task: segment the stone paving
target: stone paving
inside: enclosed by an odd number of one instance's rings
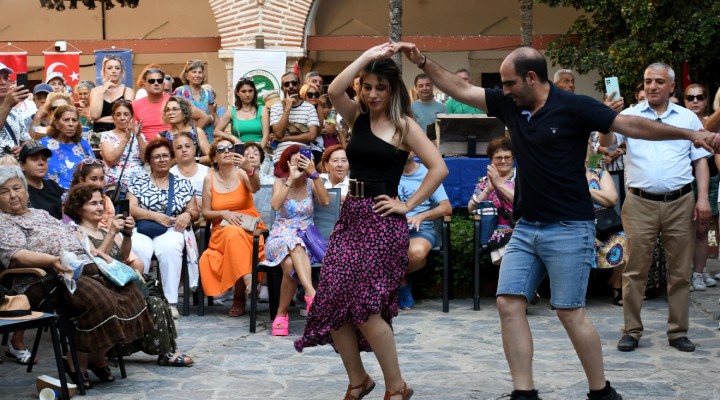
[[[292,344],[305,326],[297,307],[291,313],[291,335],[284,338],[270,336],[267,305],[261,305],[257,334],[248,333],[248,317],[228,318],[227,305],[207,308],[205,317],[183,317],[178,321],[180,349],[195,359],[195,366],[188,368],[158,367],[153,356],[136,354],[125,359],[129,377],[109,384],[98,383],[87,395],[89,399],[341,399],[348,383],[340,359],[329,346],[307,349],[302,353],[295,352]],[[441,300],[424,300],[413,310],[399,314],[394,325],[404,379],[416,390],[413,399],[453,400],[474,399],[497,399],[511,390],[510,374],[503,353],[497,314],[493,299],[482,299],[481,311],[473,311],[471,299],[452,300],[449,314],[441,313]],[[668,346],[665,334],[667,311],[666,299],[662,297],[646,302],[642,313],[646,331],[637,350],[631,353],[620,353],[614,348],[621,335],[622,310],[603,298],[589,299],[588,313],[598,329],[602,342],[608,379],[626,399],[720,399],[720,332],[718,328],[720,288],[710,288],[704,292],[692,292],[690,338],[698,345],[695,353],[682,353]],[[529,309],[529,318],[535,341],[534,369],[536,385],[543,399],[585,399],[586,381],[581,366],[561,325],[545,299]],[[0,366],[0,399],[36,399],[35,377],[44,374],[56,376],[49,335],[44,334],[40,352],[41,362],[28,374],[23,367],[8,359]],[[380,369],[372,353],[363,354],[368,372],[379,383],[368,399],[382,399],[384,390]],[[720,263],[713,261],[711,270],[718,272]],[[25,342],[30,344],[34,335],[28,331]],[[113,369],[114,374],[119,378],[119,369]]]

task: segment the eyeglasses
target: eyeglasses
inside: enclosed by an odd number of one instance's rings
[[[152,85],[153,84],[162,84],[164,79],[165,78],[161,78],[157,79],[147,79],[147,83]]]
[[[150,158],[154,161],[158,161],[164,159],[171,159],[171,155],[167,153],[163,153],[165,154],[160,154],[154,155]]]
[[[513,156],[495,156],[491,159],[493,159],[493,161],[500,162],[504,161],[507,162],[512,162],[513,158]]]
[[[320,97],[320,93],[316,92],[308,92],[307,94],[306,92],[306,97],[309,98],[318,98]]]
[[[171,108],[165,108],[163,109],[164,113],[168,113],[172,112],[173,113],[181,111],[181,108],[175,107]]]
[[[704,101],[705,99],[705,95],[699,94],[701,95],[687,95],[685,96],[685,100],[689,102],[696,101],[696,100],[700,102]]]
[[[173,78],[172,77],[168,75],[169,76],[165,76],[164,79],[166,81],[173,81]]]
[[[232,145],[228,145],[226,146],[217,146],[216,149],[216,153],[220,154],[229,152],[234,151],[234,146]]]
[[[98,165],[102,166],[103,165],[102,161],[96,159],[90,158],[84,158],[82,162],[79,167],[80,171],[83,171],[86,165],[87,166],[94,165]]]
[[[250,83],[254,84],[254,81],[252,77],[243,77],[238,80],[238,83]]]
[[[292,80],[290,81],[286,81],[282,83],[283,86],[287,88],[287,87],[296,86],[298,85],[298,81],[296,80]]]

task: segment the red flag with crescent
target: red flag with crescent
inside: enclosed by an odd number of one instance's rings
[[[20,74],[27,73],[27,52],[2,52],[0,55],[0,63],[4,64],[9,68],[15,72],[10,76],[10,81],[16,81],[16,76],[19,72]]]
[[[62,75],[66,85],[74,87],[79,81],[80,63],[80,53],[76,52],[64,52],[60,53],[52,52],[47,52],[45,55],[45,82],[50,78]]]

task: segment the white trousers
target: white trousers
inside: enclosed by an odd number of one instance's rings
[[[181,277],[182,261],[182,254],[184,246],[184,236],[182,232],[177,232],[173,228],[169,228],[164,234],[158,236],[153,239],[136,231],[135,229],[132,239],[132,250],[139,258],[143,262],[145,273],[149,272],[151,260],[153,253],[157,257],[164,294],[170,304],[176,304],[178,301],[178,288]]]

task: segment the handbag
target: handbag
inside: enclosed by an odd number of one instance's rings
[[[93,259],[95,263],[102,275],[116,286],[121,287],[132,281],[140,279],[138,273],[133,269],[127,265],[119,261],[113,259],[111,263],[109,263],[100,257],[94,257]]]
[[[156,237],[161,235],[166,232],[168,228],[152,220],[141,220],[137,222],[137,231],[140,233],[153,239]],[[171,216],[174,203],[174,175],[169,173],[168,201],[166,206],[165,215]]]
[[[474,214],[480,215],[480,225],[481,229],[480,234],[480,245],[487,245],[497,227],[498,221],[498,210],[492,202],[488,201],[482,201],[478,203]]]
[[[120,200],[125,198],[124,194],[126,191],[121,187],[121,183],[123,175],[129,161],[133,142],[135,138],[135,134],[132,134],[126,150],[126,160],[117,179],[117,182],[106,191],[108,196],[109,196],[113,205],[117,206],[119,201]]]
[[[612,235],[623,230],[622,220],[613,207],[609,208],[602,208],[595,211],[596,223],[596,238],[603,241]]]
[[[249,232],[254,232],[257,226],[261,219],[258,217],[253,217],[249,215],[243,214],[241,213],[240,217],[241,219],[241,223],[240,227]],[[220,223],[220,227],[224,227],[230,225],[231,225],[227,220],[223,219]]]
[[[310,253],[312,263],[322,262],[327,249],[327,242],[322,235],[318,228],[314,225],[310,225],[304,230],[298,230],[298,236],[302,239]]]

